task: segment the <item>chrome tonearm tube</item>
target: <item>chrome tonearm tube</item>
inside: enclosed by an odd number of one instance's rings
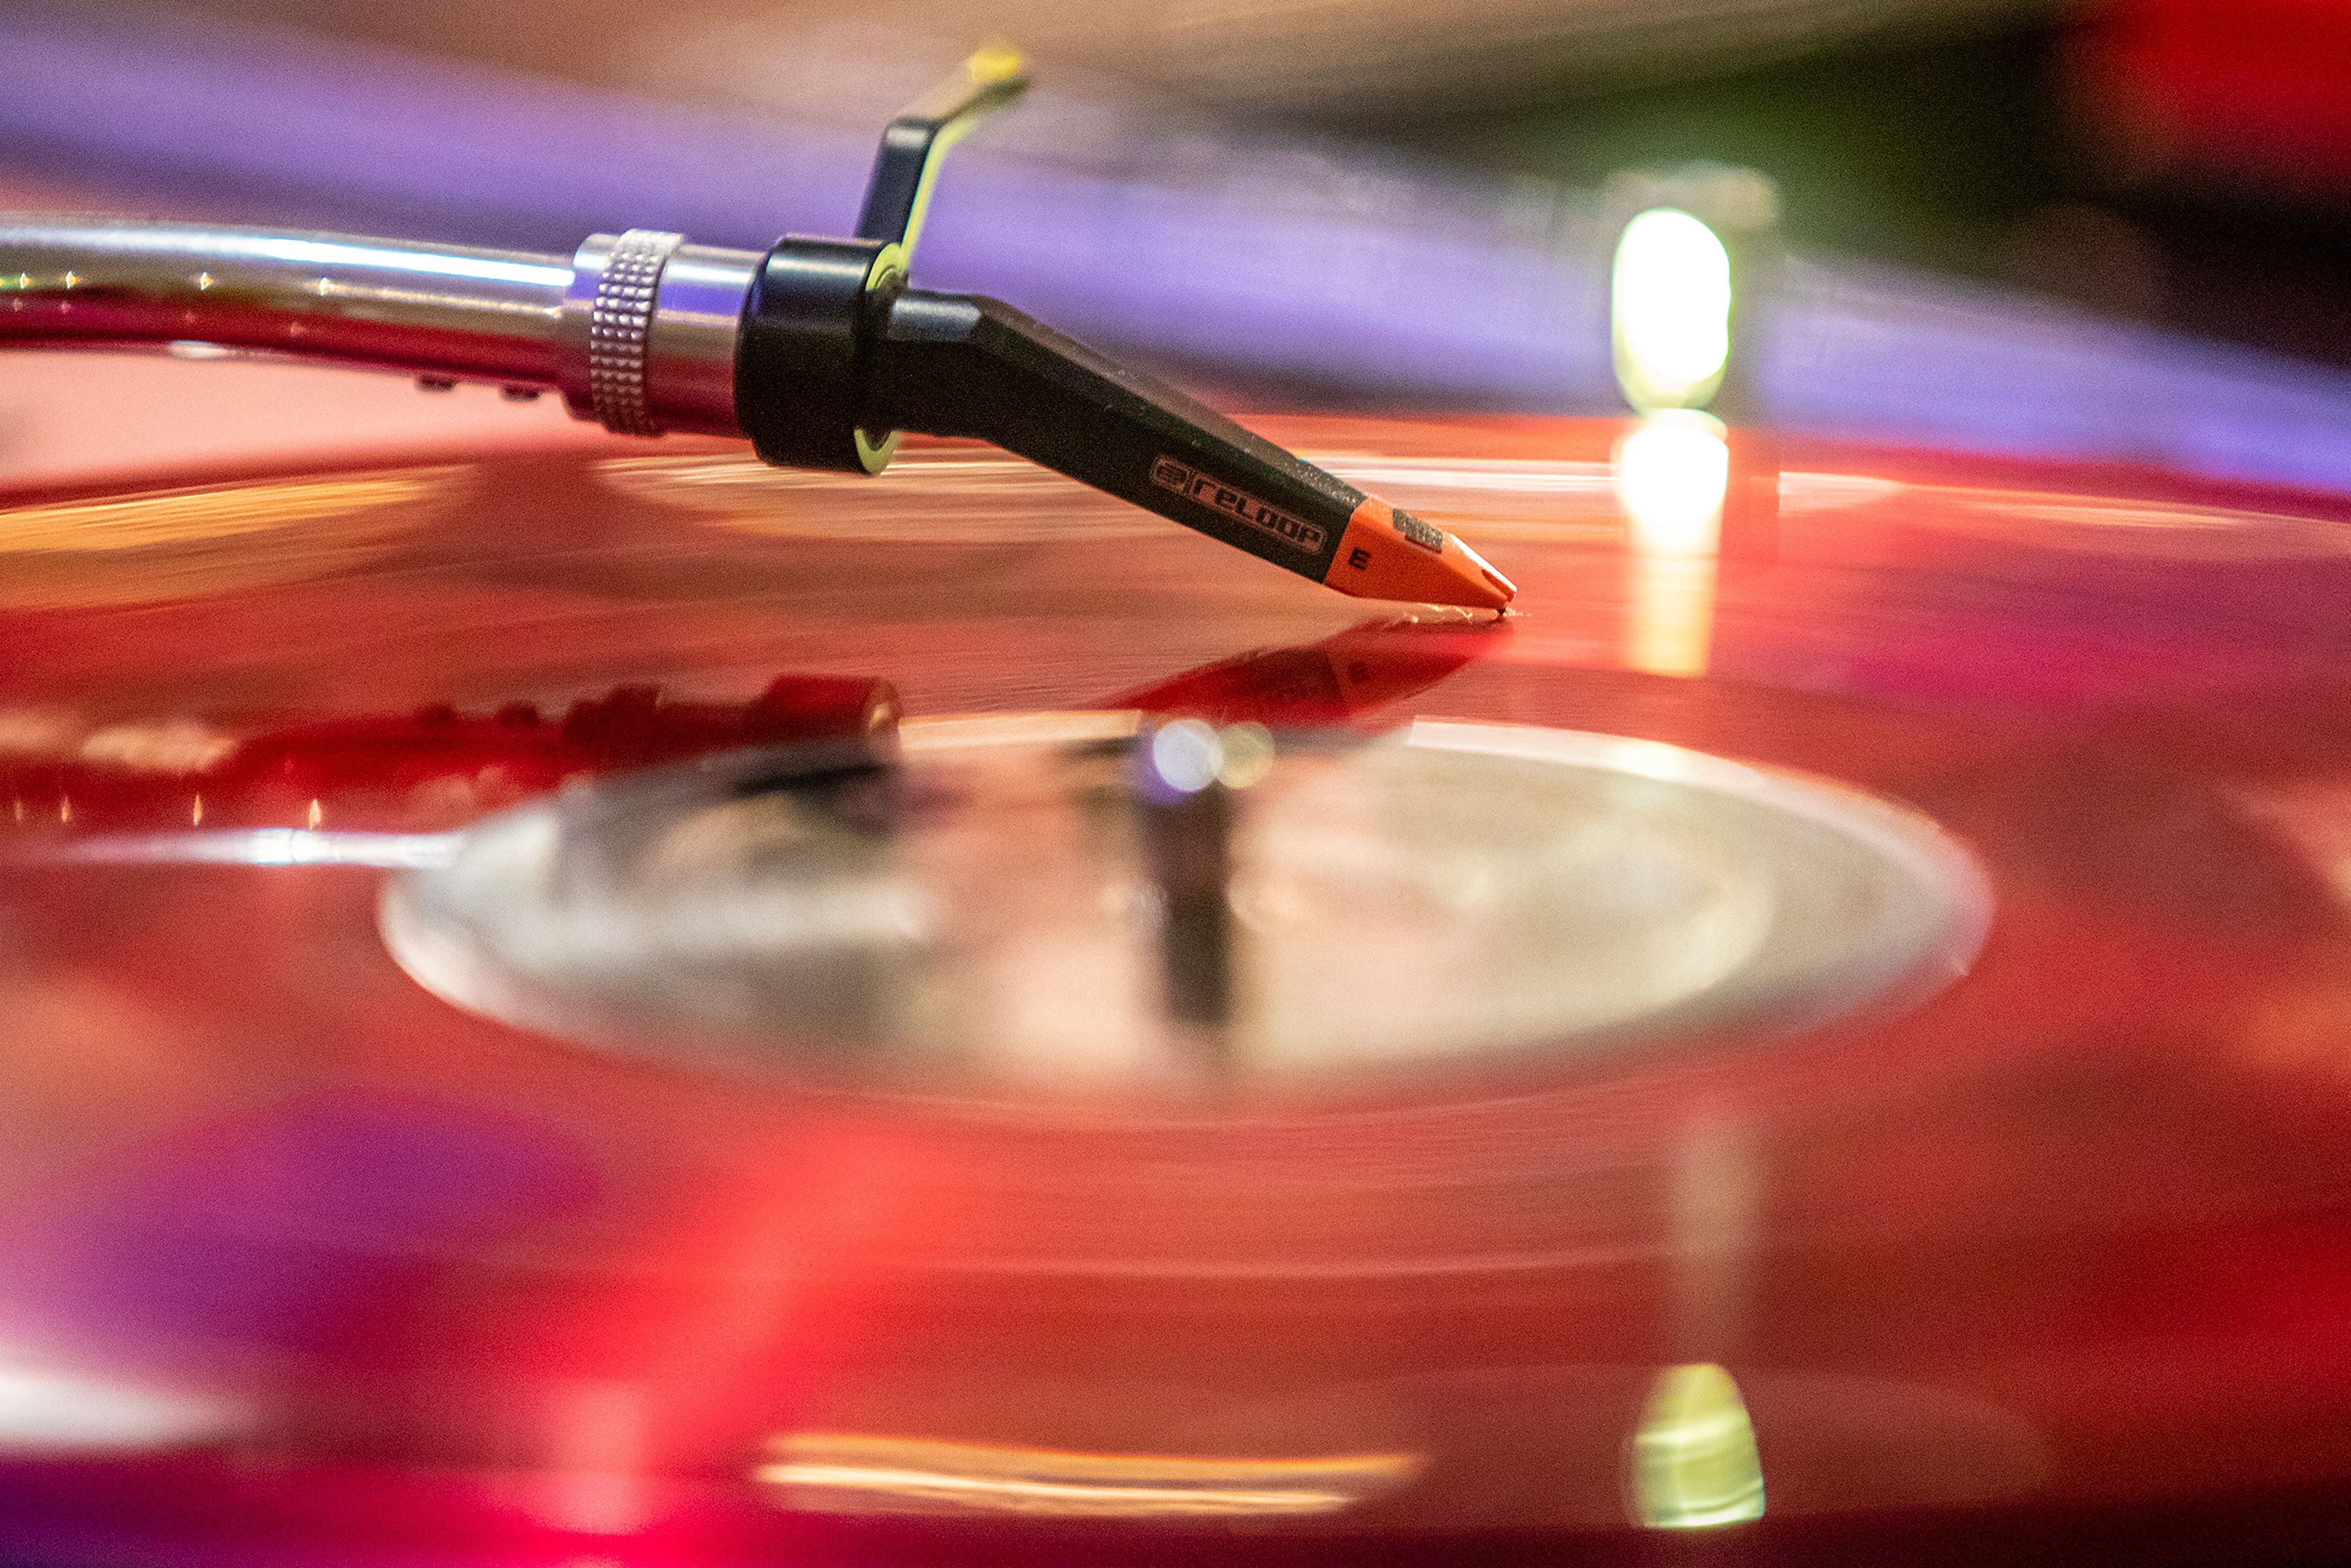
[[[468,380],[561,393],[572,413],[625,435],[681,432],[747,437],[769,463],[872,474],[888,465],[901,431],[982,438],[1301,575],[1354,595],[1502,609],[1516,590],[1459,540],[1304,462],[1167,386],[1116,364],[994,299],[908,288],[905,276],[944,153],[982,113],[1014,99],[1027,86],[1018,57],[1002,50],[976,54],[956,76],[893,120],[883,139],[854,238],[785,237],[766,253],[696,246],[672,233],[646,230],[590,236],[569,256],[199,225],[0,215],[0,342],[126,346],[190,342],[414,373],[428,383]]]
[[[682,245],[674,235],[593,235],[572,257],[331,235],[112,219],[0,219],[0,340],[106,346],[193,342],[533,390],[560,389],[575,413],[630,434],[672,430],[738,434],[732,383],[738,319],[759,254]]]

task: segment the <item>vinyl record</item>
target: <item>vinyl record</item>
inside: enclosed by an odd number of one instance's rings
[[[2351,1467],[2351,518],[2337,503],[2112,471],[1958,464],[1668,423],[1263,419],[1270,436],[1467,538],[1521,587],[1509,616],[1353,602],[989,450],[936,442],[873,479],[772,472],[735,448],[692,441],[22,498],[0,511],[0,1556],[47,1563],[1012,1563],[1754,1560],[1975,1563],[2005,1552],[2268,1561],[2335,1547]]]

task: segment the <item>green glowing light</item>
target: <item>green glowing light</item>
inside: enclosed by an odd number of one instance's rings
[[[1761,1518],[1765,1507],[1763,1479],[1753,1426],[1734,1379],[1719,1364],[1697,1364],[1666,1367],[1653,1383],[1629,1455],[1628,1490],[1634,1515],[1642,1525],[1661,1529],[1711,1528]]]

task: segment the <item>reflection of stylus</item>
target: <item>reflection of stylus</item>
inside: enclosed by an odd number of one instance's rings
[[[765,255],[686,244],[679,235],[644,230],[590,237],[571,258],[288,232],[74,219],[0,221],[0,342],[200,343],[408,371],[435,384],[470,378],[521,390],[559,387],[573,413],[626,434],[676,431],[749,436],[762,458],[781,465],[872,473],[888,464],[900,431],[982,438],[1300,574],[1356,596],[1503,609],[1516,589],[1458,538],[1359,491],[1152,379],[1119,366],[995,300],[907,288],[907,269],[943,154],[979,114],[1016,98],[1027,83],[1018,56],[989,49],[889,125],[854,239],[785,237]]]

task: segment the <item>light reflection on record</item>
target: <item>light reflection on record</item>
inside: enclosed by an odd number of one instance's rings
[[[25,609],[110,605],[226,593],[347,570],[430,519],[427,504],[450,493],[465,468],[452,465],[333,476],[260,481],[0,508],[0,608]]]
[[[1963,968],[1987,921],[1985,883],[1964,853],[1925,821],[1858,794],[1656,744],[1541,729],[1424,722],[1383,742],[1291,745],[1256,787],[1151,805],[1129,741],[1008,741],[998,719],[961,743],[944,727],[894,764],[840,755],[758,754],[601,787],[481,823],[452,862],[389,883],[382,924],[395,956],[429,989],[494,1016],[623,1050],[925,1096],[1216,1095],[1438,1066],[1495,1052],[1575,1053],[1712,1023],[1844,1010],[1906,983],[1939,984]],[[1207,937],[1234,954],[1206,1011],[1174,1005]],[[1196,904],[1190,866],[1228,861],[1218,912]]]

